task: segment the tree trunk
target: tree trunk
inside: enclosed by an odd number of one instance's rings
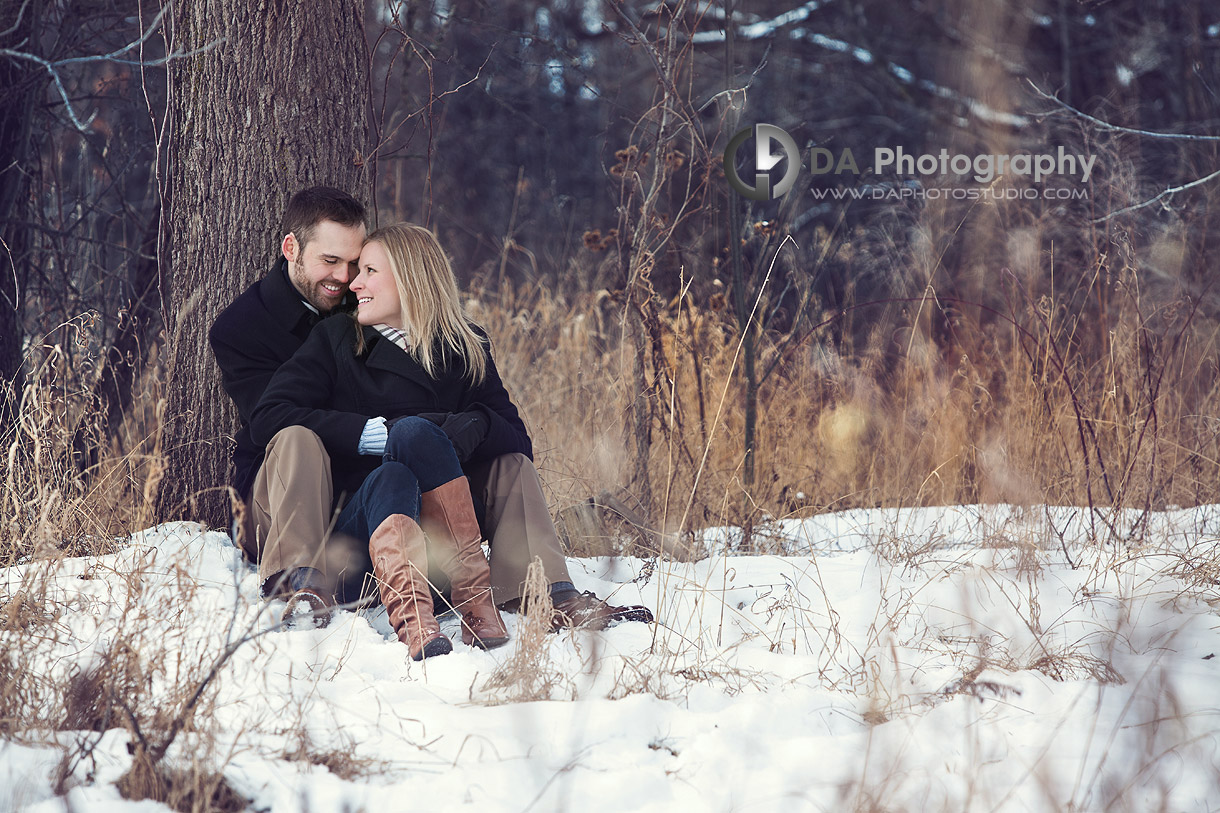
[[[31,124],[38,95],[44,86],[42,76],[32,63],[0,57],[0,235],[3,239],[0,249],[0,437],[16,414],[23,387],[24,291],[29,261],[29,174],[26,164],[31,149]],[[6,36],[0,36],[0,47],[19,47],[30,39],[35,27],[35,16],[41,14],[41,3],[32,3],[25,10],[20,23]],[[6,29],[13,25],[6,14],[0,26]],[[6,10],[15,4],[5,3]]]
[[[170,270],[166,325],[169,367],[164,437],[165,468],[158,498],[158,515],[164,519],[191,517],[211,526],[226,526],[231,439],[237,424],[236,411],[221,386],[219,371],[207,343],[207,332],[218,314],[246,287],[270,268],[279,239],[279,218],[289,196],[298,189],[325,183],[367,198],[362,157],[366,149],[368,78],[361,0],[320,0],[306,4],[278,0],[254,5],[241,0],[198,0],[177,5],[172,46],[180,51],[209,50],[171,64],[169,167],[164,174],[169,191],[168,231]]]

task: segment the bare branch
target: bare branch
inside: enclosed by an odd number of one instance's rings
[[[1168,196],[1203,184],[1220,176],[1220,169],[1208,175],[1183,185],[1166,189],[1152,199],[1110,213],[1093,221],[1095,223],[1101,223],[1123,214],[1140,209],[1153,204]]]
[[[172,7],[172,3],[166,3],[156,15],[140,38],[104,56],[82,57],[70,58],[62,60],[57,63],[61,65],[77,62],[93,61],[99,59],[107,60],[127,64],[136,64],[127,61],[119,60],[118,57],[131,51],[143,45],[153,34],[160,25],[164,16]]]
[[[217,39],[195,50],[183,52],[174,51],[154,60],[141,60],[122,59],[122,55],[138,48],[142,51],[144,44],[160,26],[165,15],[172,7],[172,3],[167,3],[161,9],[145,31],[139,38],[108,54],[68,58],[52,62],[34,54],[9,48],[0,48],[0,56],[33,62],[44,68],[50,75],[74,127],[81,132],[85,132],[96,115],[96,111],[83,121],[76,112],[59,72],[60,67],[75,64],[97,62],[108,62],[145,68],[163,66],[174,60],[202,54],[222,43],[224,39]]]
[[[377,157],[382,150],[397,134],[401,128],[447,96],[455,94],[479,80],[491,57],[490,49],[483,62],[472,77],[454,87],[434,96],[430,95],[429,99],[417,109],[407,115],[383,138],[379,138],[377,144],[365,158],[367,161]],[[422,62],[423,58],[413,42],[411,46]]]
[[[17,31],[21,24],[25,12],[31,0],[24,0],[18,12],[16,20],[13,25],[2,32],[0,32],[0,37],[5,37]]]
[[[1220,136],[1197,135],[1180,133],[1163,133],[1125,127],[1107,122],[1090,115],[1064,102],[1054,95],[1046,93],[1033,82],[1028,81],[1036,94],[1045,99],[1052,102],[1075,115],[1088,121],[1106,130],[1147,137],[1170,140],[1179,140],[1213,142],[1220,142]]]
[[[1030,123],[1026,116],[997,110],[975,98],[927,79],[917,79],[912,71],[893,62],[883,61],[890,74],[900,81],[943,99],[965,106],[973,116],[983,121],[1019,129],[1026,127]],[[790,39],[803,41],[820,48],[853,57],[857,62],[865,65],[882,64],[872,51],[840,39],[804,29],[789,32]],[[748,26],[737,34],[746,40],[772,36],[781,25],[802,20],[822,4],[815,0],[799,8],[781,15],[773,20]],[[697,33],[689,39],[694,45],[726,42],[726,30]]]
[[[7,56],[14,59],[22,59],[33,62],[45,68],[50,74],[62,99],[74,126],[79,131],[85,131],[94,118],[93,114],[84,123],[79,119],[72,105],[55,64],[35,55],[6,48],[0,48],[0,56]]]
[[[701,113],[711,105],[723,99],[725,107],[736,107],[744,111],[745,105],[744,98],[759,75],[767,66],[772,46],[769,44],[758,64],[745,84],[740,88],[727,88],[712,95],[709,99],[699,106],[696,110]],[[739,93],[742,101],[738,104]]]
[[[735,27],[734,38],[745,40],[755,40],[773,36],[779,29],[788,25],[805,21],[811,14],[825,4],[824,0],[807,0],[809,1],[794,9],[782,13],[770,19]],[[697,44],[720,43],[725,42],[728,30],[724,29],[695,33],[690,40]]]
[[[0,246],[3,246],[6,255],[9,261],[13,277],[15,302],[9,299],[7,293],[0,289],[0,294],[14,313],[19,313],[21,290],[16,268],[12,255],[11,248],[0,234]]]

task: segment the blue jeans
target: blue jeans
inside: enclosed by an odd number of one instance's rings
[[[464,475],[452,443],[439,426],[424,418],[410,417],[397,421],[390,430],[383,459],[407,465],[416,476],[421,492],[426,492]]]
[[[392,514],[403,514],[418,521],[420,509],[420,495],[464,475],[451,442],[440,428],[427,419],[412,417],[399,420],[391,427],[382,464],[369,475],[343,508],[336,522],[335,530],[367,541],[379,525]]]

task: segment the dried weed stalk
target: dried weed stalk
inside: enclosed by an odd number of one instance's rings
[[[571,678],[554,662],[550,653],[552,619],[554,610],[549,591],[549,585],[540,558],[535,558],[528,569],[515,631],[513,654],[499,666],[479,689],[477,695],[472,691],[472,700],[490,705],[497,705],[538,700],[575,699],[576,690]]]

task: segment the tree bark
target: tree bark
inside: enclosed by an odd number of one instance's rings
[[[23,387],[24,291],[29,261],[29,175],[26,161],[31,151],[31,123],[34,117],[34,107],[43,84],[32,63],[0,57],[0,234],[4,242],[0,247],[0,435],[4,434],[11,420],[15,418]],[[0,47],[16,47],[30,39],[35,28],[35,19],[42,13],[41,3],[30,3],[12,33],[0,37]],[[13,24],[6,13],[0,28],[6,29]],[[12,2],[3,4],[6,11],[11,7],[15,20],[17,8]]]
[[[188,517],[212,526],[227,526],[231,436],[237,425],[236,411],[221,386],[219,372],[205,338],[216,317],[241,291],[270,268],[279,241],[278,221],[289,196],[298,189],[325,183],[367,198],[362,156],[366,154],[368,79],[361,0],[321,0],[307,4],[276,0],[255,4],[240,0],[198,0],[177,5],[172,46],[180,51],[209,50],[171,64],[170,132],[168,230],[170,270],[166,324],[169,367],[163,448],[166,461],[157,504],[162,519]]]

